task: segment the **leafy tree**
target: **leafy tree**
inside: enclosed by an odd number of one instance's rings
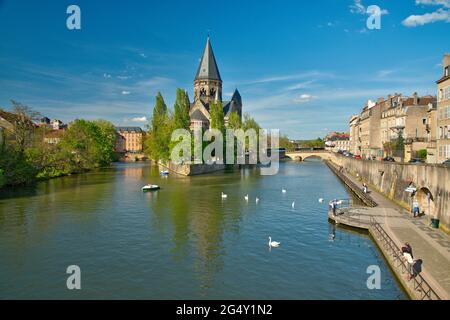
[[[170,144],[171,136],[174,126],[174,122],[173,118],[169,113],[163,98],[160,92],[158,92],[151,122],[151,126],[146,140],[144,144],[146,153],[154,160],[168,160],[170,156]]]
[[[221,132],[225,132],[225,125],[223,107],[222,103],[220,101],[210,102],[210,127],[213,129],[217,129],[221,131]]]
[[[0,188],[1,188],[6,185],[6,177],[5,177],[3,169],[0,169]]]
[[[281,135],[279,141],[279,146],[280,148],[284,148],[288,151],[292,151],[294,150],[294,146],[290,139],[289,139],[287,135]]]
[[[417,157],[425,160],[426,158],[427,160],[427,150],[425,149],[421,149],[423,150],[419,150],[416,154]]]
[[[187,95],[184,90],[178,88],[176,94],[176,99],[174,107],[174,127],[177,129],[184,129],[189,130],[190,126],[190,115],[189,117],[190,103]]]
[[[159,128],[164,126],[168,111],[163,97],[160,92],[158,92],[156,98],[155,107],[154,105],[153,111],[153,115],[151,121],[151,129],[153,133],[154,133],[158,132]]]
[[[247,113],[245,113],[244,116],[244,120],[242,126],[244,131],[251,129],[254,129],[258,134],[261,128],[259,124]]]
[[[101,156],[100,165],[105,166],[110,164],[114,160],[115,152],[115,147],[117,138],[117,134],[116,130],[114,126],[111,122],[104,120],[97,120],[93,122],[98,128],[99,134],[97,137],[97,142],[100,149]]]
[[[236,129],[241,129],[242,125],[242,122],[240,117],[238,113],[236,112],[231,112],[228,121],[228,127],[231,129],[238,130]]]
[[[22,153],[25,151],[25,148],[31,145],[35,126],[34,127],[33,120],[37,120],[41,115],[37,112],[33,111],[31,108],[16,101],[11,100],[13,107],[13,112],[15,116],[13,123],[13,137],[17,150]]]
[[[61,153],[70,154],[68,161],[72,162],[77,169],[82,170],[88,170],[94,168],[109,165],[114,156],[114,150],[116,139],[116,135],[114,127],[111,123],[104,121],[96,121],[76,120],[65,133],[60,143],[62,149]]]

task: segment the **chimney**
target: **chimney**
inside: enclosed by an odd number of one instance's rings
[[[413,99],[413,105],[418,105],[418,93],[416,92],[414,92],[413,97],[414,101]]]

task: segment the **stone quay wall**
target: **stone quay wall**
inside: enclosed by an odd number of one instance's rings
[[[448,233],[450,232],[450,167],[446,167],[441,165],[407,164],[354,159],[333,153],[329,155],[329,160],[335,164],[342,167],[352,175],[360,178],[361,183],[365,182],[372,188],[383,194],[406,209],[411,209],[413,200],[412,194],[405,191],[409,186],[415,187],[417,191],[415,196],[419,203],[421,212],[431,218],[440,220],[440,228]]]

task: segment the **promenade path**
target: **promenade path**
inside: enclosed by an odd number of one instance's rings
[[[422,275],[427,282],[432,286],[441,299],[450,299],[450,236],[441,230],[430,227],[430,222],[428,216],[422,216],[417,218],[413,218],[411,213],[376,191],[370,190],[369,197],[378,204],[376,207],[357,207],[344,210],[344,214],[335,221],[345,224],[357,227],[368,229],[371,218],[378,222],[400,249],[406,241],[412,246],[414,258],[423,260],[422,271]],[[340,173],[356,185],[362,187],[362,182],[344,170]]]

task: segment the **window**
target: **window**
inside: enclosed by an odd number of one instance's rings
[[[449,66],[445,67],[444,75],[447,76],[449,76]]]

